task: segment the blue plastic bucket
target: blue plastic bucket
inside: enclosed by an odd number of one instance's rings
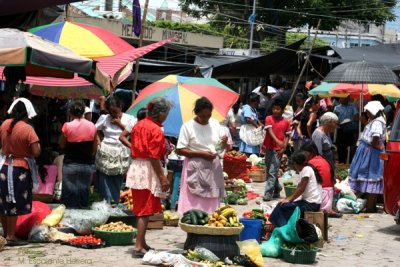
[[[244,225],[244,229],[241,231],[240,235],[240,239],[241,241],[251,239],[256,239],[259,243],[261,238],[262,232],[263,220],[261,219],[255,219],[241,218],[239,221]]]

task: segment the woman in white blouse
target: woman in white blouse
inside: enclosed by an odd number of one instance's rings
[[[123,177],[126,173],[129,167],[130,161],[130,156],[129,149],[122,144],[119,138],[123,130],[128,126],[132,128],[136,119],[134,117],[122,112],[123,103],[115,96],[109,98],[106,102],[106,108],[110,114],[101,115],[96,123],[97,133],[97,138],[99,146],[96,155],[97,183],[100,196],[108,202],[118,203],[120,190],[123,181]]]

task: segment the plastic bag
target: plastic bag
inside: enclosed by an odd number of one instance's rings
[[[345,198],[340,198],[337,202],[336,206],[339,212],[342,213],[358,213],[365,207],[366,201],[366,200],[361,199],[357,199],[356,201]]]
[[[32,201],[32,209],[30,214],[29,214],[18,216],[15,233],[17,237],[24,239],[28,238],[30,232],[35,225],[40,224],[40,223],[47,215],[51,213],[51,211],[50,207],[46,204],[42,202],[38,201]]]
[[[195,247],[194,251],[199,253],[200,254],[202,259],[211,261],[212,262],[220,261],[219,260],[219,259],[214,253],[207,249],[202,247]]]
[[[264,267],[264,261],[261,252],[260,246],[257,241],[258,240],[253,239],[249,239],[251,240],[239,241],[237,243],[238,245],[241,253],[246,255],[250,258],[253,263],[260,267]]]
[[[155,265],[175,266],[174,264],[176,263],[177,259],[178,256],[182,256],[183,255],[174,254],[167,252],[163,251],[159,252],[154,250],[150,250],[144,255],[142,260],[144,264]]]
[[[64,216],[60,223],[61,225],[73,228],[76,232],[83,235],[91,233],[91,228],[105,224],[109,217],[109,214],[101,213],[103,212],[95,210],[73,209],[66,209]]]
[[[36,242],[40,243],[45,242],[49,242],[50,240],[50,236],[49,238],[50,232],[49,227],[46,225],[35,225],[29,234],[28,239],[31,242]]]
[[[340,189],[341,193],[347,195],[349,196],[347,198],[354,200],[358,199],[357,198],[355,194],[351,188],[350,189],[349,180],[348,178],[338,183],[335,184],[335,188]]]
[[[261,244],[261,252],[262,256],[267,257],[271,257],[276,258],[280,256],[281,254],[281,246],[283,245],[283,241],[281,237],[279,236],[279,232],[273,231],[269,240]]]
[[[110,216],[125,216],[128,215],[121,210],[124,209],[120,206],[118,206],[114,208],[112,208],[112,206],[104,200],[99,202],[94,202],[91,206],[91,210],[96,210],[101,212]]]
[[[60,204],[57,208],[56,208],[48,215],[46,217],[41,223],[41,224],[46,225],[50,227],[52,227],[58,224],[61,220],[64,214],[66,208],[65,205]]]

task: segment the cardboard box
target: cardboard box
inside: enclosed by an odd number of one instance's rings
[[[161,214],[156,214],[152,216],[150,216],[148,226],[147,228],[150,229],[163,229],[164,223],[164,218],[163,213],[159,213]]]

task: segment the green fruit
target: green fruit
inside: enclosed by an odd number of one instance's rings
[[[203,211],[196,209],[192,209],[191,211],[195,214],[198,219],[202,219],[206,217],[205,216],[209,215]]]
[[[196,215],[194,211],[190,210],[192,211],[189,211],[190,216],[191,224],[196,225],[198,225],[198,220]]]

